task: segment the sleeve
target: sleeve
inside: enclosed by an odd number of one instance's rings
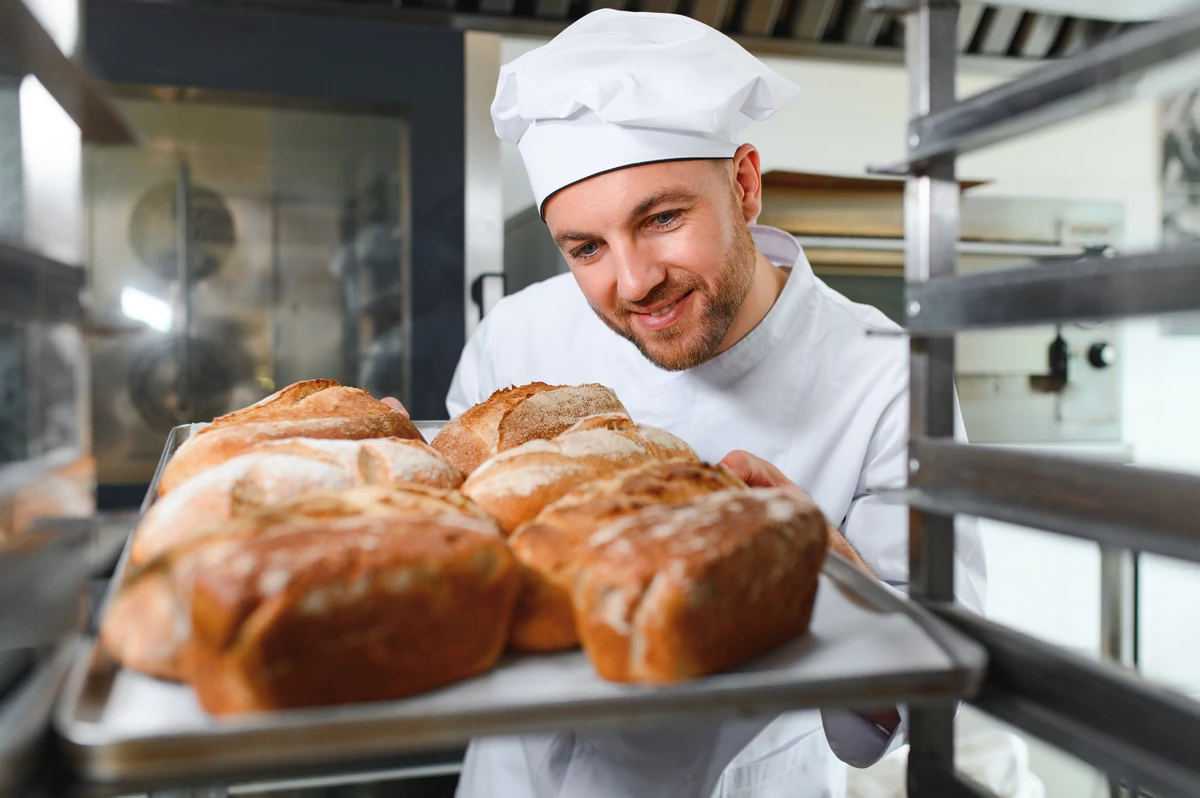
[[[895,591],[908,594],[908,507],[869,494],[870,490],[904,485],[907,477],[908,392],[902,388],[893,399],[879,421],[870,444],[856,492],[840,530],[880,580]],[[823,723],[830,747],[841,760],[855,767],[867,767],[903,744],[907,735],[907,711],[900,707],[901,723],[891,735],[859,715],[845,711],[822,711]],[[959,517],[955,526],[955,592],[958,603],[976,612],[983,613],[986,588],[986,568],[983,549],[975,520]],[[956,400],[956,440],[965,441],[966,435]]]
[[[453,376],[446,400],[447,418],[454,418],[472,406],[484,400],[494,391],[496,368],[495,360],[490,354],[490,331],[495,323],[495,310],[481,321],[465,345]]]

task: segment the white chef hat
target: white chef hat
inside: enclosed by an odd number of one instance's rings
[[[736,135],[747,123],[766,119],[797,97],[799,89],[720,32],[684,15],[601,10],[586,15],[548,43],[503,66],[491,112],[498,137],[518,144],[540,212],[551,194],[589,177],[633,165],[673,160],[731,158],[737,150]]]

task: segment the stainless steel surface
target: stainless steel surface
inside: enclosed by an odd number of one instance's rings
[[[571,693],[547,698],[540,690],[524,695],[505,688],[501,699],[469,683],[403,701],[265,714],[197,728],[183,725],[178,732],[148,734],[106,725],[118,672],[93,642],[80,648],[56,712],[56,728],[73,763],[86,778],[107,782],[144,778],[157,780],[276,771],[292,766],[341,761],[461,743],[480,735],[565,728],[604,728],[816,706],[860,707],[953,700],[974,693],[982,679],[986,661],[979,647],[951,631],[918,604],[899,598],[834,554],[826,564],[823,590],[835,588],[869,611],[896,615],[944,665],[933,668],[915,652],[910,660],[895,650],[869,666],[875,674],[866,678],[845,675],[863,664],[828,665],[820,678],[798,679],[789,668],[801,667],[833,639],[829,634],[801,639],[744,670],[661,689],[610,685],[587,687],[588,678],[572,682]],[[517,673],[525,661],[544,668],[551,658],[519,658],[501,663],[496,674]],[[190,426],[173,430],[164,453],[163,464],[194,429]],[[554,657],[562,667],[588,668],[580,653]],[[104,603],[105,610],[123,576],[127,546]],[[146,501],[149,506],[157,486],[152,484]]]
[[[846,39],[849,43],[865,46],[874,46],[884,31],[889,20],[887,15],[868,10],[865,5],[859,4],[852,11],[846,27]]]
[[[20,783],[29,776],[36,763],[37,751],[46,734],[57,696],[76,653],[78,641],[74,636],[69,636],[50,648],[24,681],[0,698],[0,792],[19,787]]]
[[[56,524],[45,523],[33,526],[0,552],[0,651],[44,646],[78,631],[81,622],[84,585],[92,571],[92,529],[86,519],[59,519]]]
[[[466,255],[464,293],[466,335],[471,334],[479,320],[470,297],[471,286],[477,277],[484,274],[501,272],[505,269],[504,248],[503,200],[500,141],[495,134],[489,110],[491,98],[495,93],[500,67],[500,35],[491,33],[468,32],[464,38],[465,78],[465,134],[466,144],[465,249]]]
[[[1095,320],[1200,309],[1200,246],[1190,246],[1178,249],[1112,257],[1095,257],[1073,262],[944,278],[909,287],[909,300],[918,302],[919,312],[911,315],[907,330],[914,335],[941,335],[963,330],[1075,320]]]
[[[959,255],[972,255],[1018,259],[1071,255],[1082,255],[1082,250],[1077,247],[1052,244],[992,242],[982,241],[960,241],[955,245]],[[837,249],[871,251],[904,252],[906,247],[904,239],[795,235],[795,239],[805,250],[816,249]]]
[[[933,512],[969,514],[1056,532],[1120,547],[1200,561],[1200,477],[1086,460],[918,438],[910,441],[909,455],[922,478],[909,488],[891,494]]]
[[[908,132],[916,143],[909,151],[906,163],[879,171],[900,174],[924,165],[931,157],[953,153],[963,154],[1129,99],[1141,88],[1160,92],[1192,84],[1198,59],[1192,52],[1200,45],[1200,10],[1131,30],[1064,61],[1049,63],[1023,76],[934,111],[914,117]],[[1164,72],[1143,84],[1142,79],[1156,67],[1176,67],[1174,74]]]
[[[906,283],[910,285],[955,273],[959,235],[960,185],[956,178],[954,157],[942,157],[932,162],[923,174],[908,179],[905,192]],[[908,14],[905,35],[909,85],[909,110],[912,117],[935,113],[955,102],[957,58],[957,5],[921,0],[920,8]],[[910,436],[954,437],[954,339],[910,339]],[[913,511],[909,515],[909,594],[921,602],[954,602],[954,517]],[[909,710],[910,773],[917,773],[926,765],[954,769],[954,708],[946,705]],[[909,317],[917,308],[911,302],[905,304]],[[921,474],[910,470],[910,481],[921,480]],[[910,153],[920,142],[911,139],[907,142]]]
[[[431,421],[413,420],[413,423],[425,438],[427,442],[432,440],[447,422],[445,421]]]
[[[1200,736],[1200,705],[1176,692],[1152,685],[1113,665],[1096,662],[986,620],[958,608],[932,606],[939,616],[988,648],[989,672],[986,688],[971,703],[1000,720],[1024,730],[1115,777],[1162,795],[1195,796],[1200,782],[1200,762],[1194,749]]]
[[[411,222],[408,120],[403,109],[324,103],[187,89],[117,89],[120,108],[153,137],[157,146],[118,150],[91,148],[85,154],[91,292],[92,403],[99,482],[103,485],[143,485],[148,482],[169,428],[182,422],[211,419],[300,380],[323,376],[408,402],[412,387]],[[127,299],[160,308],[162,318],[134,318],[127,311]]]

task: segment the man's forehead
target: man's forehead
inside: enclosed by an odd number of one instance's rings
[[[544,209],[545,220],[552,230],[564,224],[578,224],[583,219],[623,219],[630,214],[648,211],[653,206],[667,201],[698,198],[714,186],[728,163],[723,160],[702,160],[688,159],[627,167],[593,177],[559,191],[548,200]]]

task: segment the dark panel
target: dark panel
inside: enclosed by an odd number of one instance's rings
[[[248,9],[98,1],[87,4],[89,60],[104,79],[117,83],[196,87],[320,99],[405,105],[411,119],[412,270],[413,358],[412,414],[417,417],[444,418],[444,399],[464,342],[464,77],[462,32],[448,28],[409,26],[385,21],[285,13]]]

